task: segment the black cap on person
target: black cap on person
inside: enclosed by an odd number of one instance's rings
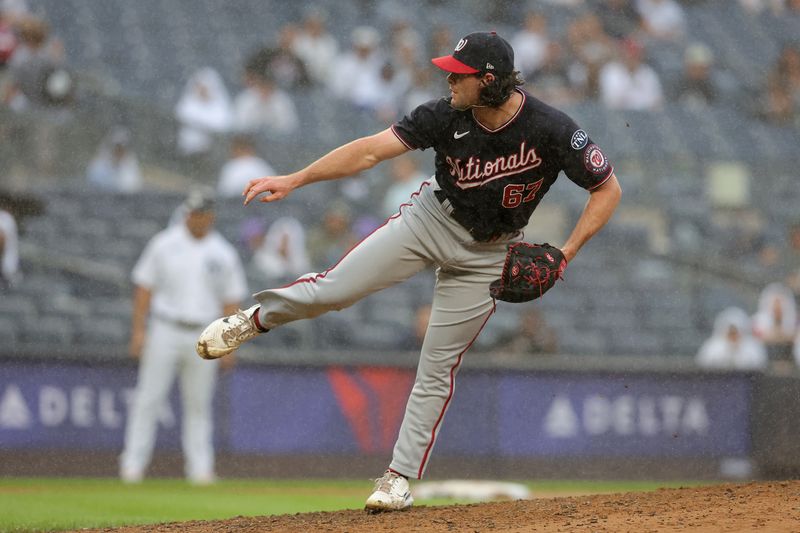
[[[191,190],[183,204],[184,207],[187,213],[198,212],[207,212],[215,210],[215,204],[216,204],[214,190],[208,187],[198,187],[198,188]]]
[[[456,46],[452,55],[438,57],[431,60],[433,64],[445,71],[458,74],[476,74],[482,72],[492,72],[499,75],[510,74],[514,69],[514,52],[509,43],[495,32],[476,32],[463,37]]]

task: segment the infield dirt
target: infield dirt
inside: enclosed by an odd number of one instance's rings
[[[130,533],[137,532],[224,532],[337,532],[360,533],[387,532],[584,532],[743,532],[759,531],[772,532],[800,532],[800,481],[795,480],[656,490],[658,491],[572,497],[540,498],[531,500],[435,507],[416,507],[408,511],[373,515],[357,510],[254,517],[239,517],[218,521],[199,521],[98,530]]]

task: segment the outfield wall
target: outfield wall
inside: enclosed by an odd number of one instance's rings
[[[454,397],[437,441],[429,472],[430,476],[449,476],[472,471],[499,477],[749,477],[797,468],[800,429],[791,426],[800,406],[799,378],[732,373],[703,373],[682,367],[623,369],[589,365],[549,363],[521,368],[472,367],[462,369],[457,377]],[[414,368],[364,365],[280,366],[242,364],[222,377],[216,400],[216,443],[220,456],[220,469],[234,475],[280,475],[277,461],[299,476],[300,465],[308,465],[307,474],[354,475],[388,461],[414,377]],[[59,474],[59,457],[74,462],[67,471],[81,473],[80,462],[88,459],[87,473],[114,475],[135,380],[133,364],[10,359],[0,360],[0,475],[21,475],[48,468]],[[160,455],[178,464],[180,411],[175,391],[162,413],[157,447]]]

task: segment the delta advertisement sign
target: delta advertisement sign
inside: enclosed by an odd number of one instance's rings
[[[436,455],[488,455],[500,457],[607,456],[674,457],[746,457],[750,451],[750,378],[744,375],[713,375],[609,374],[586,372],[540,373],[529,371],[480,372],[464,369],[457,375],[455,392],[438,437]],[[391,454],[414,378],[414,370],[378,367],[329,367],[297,368],[242,365],[222,376],[215,403],[215,438],[218,449],[236,453],[289,454]],[[0,361],[0,449],[121,449],[137,373],[129,366],[46,363],[36,364]],[[180,406],[176,389],[159,414],[157,448],[179,449]]]
[[[0,361],[0,449],[34,449],[39,448],[78,449],[121,449],[126,421],[133,400],[137,371],[131,366],[88,365],[55,363],[23,364]],[[177,391],[173,391],[168,402],[160,408],[157,424],[158,432],[156,445],[163,449],[179,449],[180,412],[177,406]]]

